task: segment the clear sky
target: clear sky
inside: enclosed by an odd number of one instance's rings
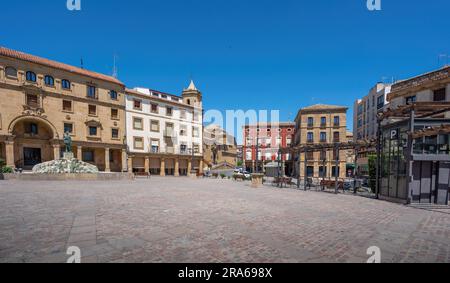
[[[0,45],[79,66],[81,56],[86,68],[108,74],[112,74],[113,54],[118,55],[119,78],[129,87],[144,86],[179,95],[192,76],[204,96],[204,109],[270,109],[281,109],[281,120],[293,120],[300,107],[318,103],[348,105],[348,127],[352,128],[353,102],[359,97],[364,96],[375,83],[382,80],[401,79],[439,68],[438,54],[450,54],[450,0],[382,0],[382,11],[371,12],[366,9],[366,0],[163,0],[153,1],[81,0],[82,11],[70,11],[66,10],[66,0],[32,1],[0,0],[3,27],[0,30]]]

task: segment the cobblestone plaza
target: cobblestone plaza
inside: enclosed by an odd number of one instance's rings
[[[382,201],[348,195],[281,189],[268,186],[255,190],[247,183],[224,180],[154,177],[130,182],[46,182],[0,181],[0,262],[66,262],[69,256],[65,254],[69,246],[76,246],[81,248],[81,262],[250,262],[367,262],[367,248],[377,245],[381,250],[381,262],[450,262],[450,211],[427,211]]]

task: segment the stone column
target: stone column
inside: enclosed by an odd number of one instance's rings
[[[54,158],[54,160],[58,160],[60,159],[61,149],[60,144],[53,144]]]
[[[127,164],[128,162],[127,171],[130,173],[134,172],[133,171],[133,159],[132,157],[128,157]]]
[[[165,175],[165,159],[163,158],[161,158],[160,176],[164,177]]]
[[[187,170],[188,172],[187,171],[188,177],[191,173],[192,169],[192,163],[190,159],[188,161],[188,166]]]
[[[199,174],[203,174],[203,168],[204,164],[203,163],[203,159],[200,159],[199,164]]]
[[[111,172],[110,165],[110,150],[109,148],[105,148],[105,172]]]
[[[127,157],[126,150],[124,149],[122,149],[121,154],[122,163],[121,165],[122,169],[121,171],[123,172],[128,171],[127,162]]]
[[[144,166],[145,169],[144,169],[146,173],[148,173],[150,169],[150,161],[149,157],[145,157],[145,161]]]
[[[9,140],[5,141],[6,159],[6,164],[8,167],[15,168],[15,164],[14,149],[14,141],[7,141]]]
[[[177,157],[175,160],[175,170],[174,168],[175,172],[174,173],[175,177],[178,177],[180,175],[179,172],[179,160]]]
[[[77,146],[77,159],[80,161],[82,161],[82,146]]]

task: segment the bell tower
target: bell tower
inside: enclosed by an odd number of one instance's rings
[[[193,106],[193,107],[202,108],[202,94],[196,87],[192,79],[188,88],[183,90],[182,94],[183,102],[186,104]]]

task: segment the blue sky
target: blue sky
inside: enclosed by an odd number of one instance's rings
[[[401,79],[438,68],[438,54],[450,53],[450,0],[382,0],[382,11],[371,12],[366,9],[366,0],[162,0],[157,1],[81,0],[83,11],[71,12],[66,9],[66,0],[36,1],[21,1],[1,0],[3,27],[0,31],[0,45],[79,66],[81,56],[86,68],[111,75],[114,53],[118,55],[119,78],[129,87],[144,86],[179,95],[192,76],[204,95],[205,109],[281,109],[281,120],[294,119],[299,108],[316,103],[325,103],[349,106],[349,128],[352,128],[352,107],[355,99],[366,94],[370,88],[384,77]]]

